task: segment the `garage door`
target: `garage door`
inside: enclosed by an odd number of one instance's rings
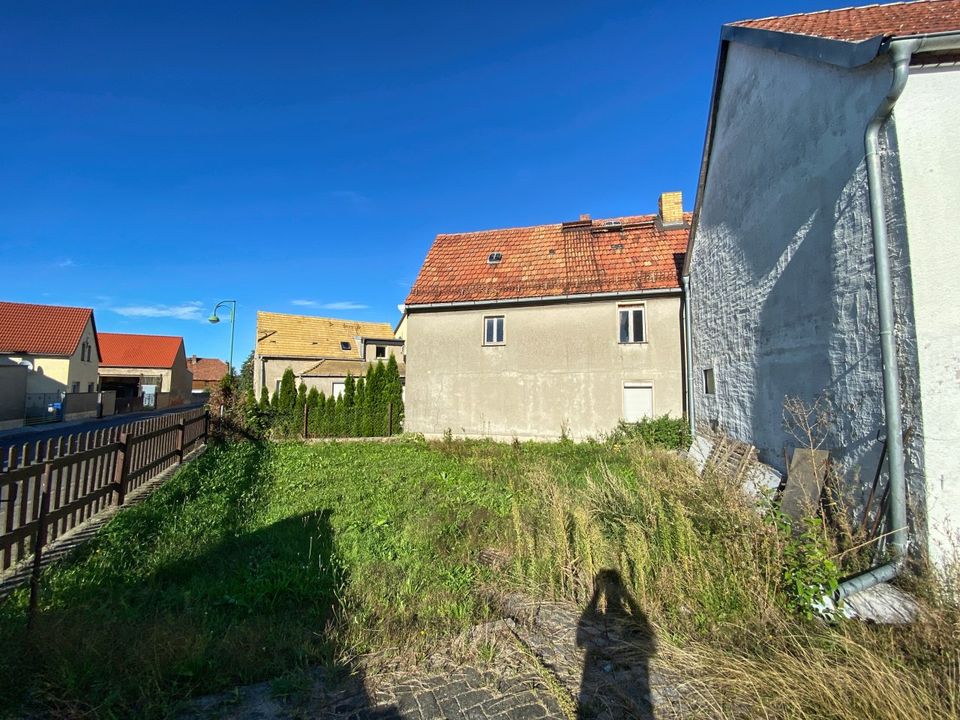
[[[623,390],[623,417],[628,422],[637,422],[644,419],[653,417],[653,389],[651,385],[627,384]]]

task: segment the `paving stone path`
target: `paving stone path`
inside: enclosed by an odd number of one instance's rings
[[[198,700],[182,718],[186,720],[225,718],[244,720],[327,718],[334,720],[434,720],[444,718],[468,718],[474,720],[529,720],[549,718],[612,720],[616,718],[655,718],[707,717],[711,714],[688,703],[677,689],[678,681],[656,665],[656,645],[651,628],[639,610],[614,585],[601,584],[585,611],[566,604],[535,602],[521,596],[511,596],[502,601],[504,619],[479,626],[416,668],[361,669],[346,678],[334,678],[319,670],[312,672],[307,688],[288,697],[277,697],[275,684],[265,683]]]

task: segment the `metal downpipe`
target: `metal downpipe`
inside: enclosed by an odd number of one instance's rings
[[[895,559],[889,563],[870,570],[842,583],[836,594],[838,600],[874,585],[891,579],[898,574],[906,557],[909,544],[907,528],[905,462],[900,397],[899,369],[896,350],[893,286],[890,268],[886,216],[882,182],[882,168],[879,153],[879,132],[889,117],[907,82],[911,57],[921,44],[918,39],[891,42],[889,49],[893,70],[893,80],[889,91],[867,126],[864,139],[879,312],[879,334],[882,364],[883,398],[887,439],[890,505],[888,522]]]
[[[691,438],[695,437],[696,430],[695,413],[695,403],[693,393],[692,357],[690,305],[689,277],[684,274],[681,278],[683,289],[683,304],[684,324],[683,331],[684,335],[686,380],[685,380],[687,403],[687,416]]]

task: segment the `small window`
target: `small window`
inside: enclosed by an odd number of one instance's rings
[[[619,307],[619,343],[641,343],[646,342],[645,313],[645,305],[630,305]]]
[[[500,345],[504,344],[504,316],[489,316],[484,318],[484,345]]]
[[[88,387],[87,392],[90,393],[94,392],[94,383],[88,383]]]
[[[347,351],[351,349],[351,343],[348,341],[341,341],[340,344],[341,350]]]
[[[714,368],[708,368],[703,370],[704,394],[711,395],[715,394],[715,383]]]
[[[73,382],[71,386],[71,392],[74,393],[79,393],[79,389],[80,385],[79,382]]]
[[[375,358],[386,358],[386,346],[375,346]]]
[[[502,254],[499,252],[491,252],[488,256],[488,261],[487,259],[488,264],[497,264],[501,262],[502,258]]]

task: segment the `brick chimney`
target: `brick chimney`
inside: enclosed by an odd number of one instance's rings
[[[591,220],[591,215],[588,213],[584,214],[580,214],[579,218],[580,222],[590,222]]]
[[[661,193],[659,200],[659,207],[658,220],[661,226],[666,227],[676,227],[683,226],[684,220],[682,201],[682,193],[678,191]]]

